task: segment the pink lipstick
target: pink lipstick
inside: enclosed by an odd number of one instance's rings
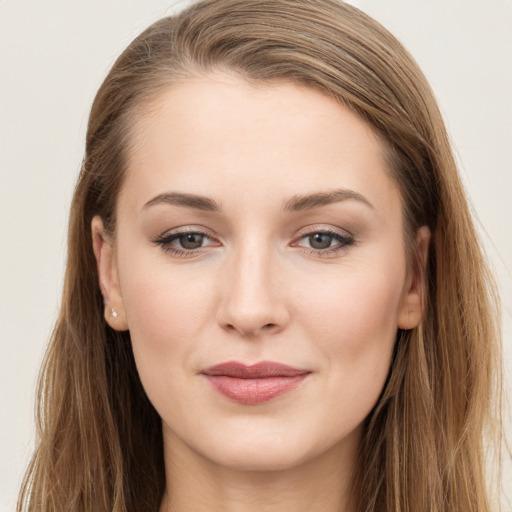
[[[228,398],[243,404],[261,404],[296,388],[311,372],[307,370],[299,369],[278,363],[265,361],[250,366],[234,361],[230,361],[213,366],[202,371],[215,390]]]

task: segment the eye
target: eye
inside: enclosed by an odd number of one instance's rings
[[[337,253],[354,243],[354,239],[350,235],[341,233],[331,230],[319,230],[305,234],[292,244],[294,246],[302,247],[307,253],[322,256],[332,255]]]
[[[183,249],[191,250],[196,249],[203,246],[206,238],[204,234],[198,233],[189,233],[178,236],[175,240],[179,245]]]
[[[166,233],[152,241],[161,247],[164,252],[170,252],[177,256],[189,256],[194,255],[199,252],[202,248],[221,245],[216,241],[205,233],[198,231],[176,231],[174,232]]]
[[[320,250],[329,248],[335,239],[333,235],[326,233],[314,233],[306,237],[310,247],[314,249]]]

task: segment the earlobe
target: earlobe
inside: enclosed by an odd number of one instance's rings
[[[427,226],[423,226],[418,231],[414,248],[413,261],[406,284],[398,317],[398,328],[405,330],[413,329],[418,326],[421,321],[424,311],[426,289],[427,269],[427,265],[431,232]]]
[[[92,220],[91,226],[93,249],[96,261],[97,270],[100,289],[103,296],[105,304],[104,315],[106,321],[114,330],[123,331],[128,329],[119,282],[116,259],[114,249],[111,241],[105,231],[103,221],[99,216],[95,216]]]

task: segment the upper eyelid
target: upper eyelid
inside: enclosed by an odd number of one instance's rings
[[[353,238],[354,236],[351,232],[346,229],[332,226],[312,225],[314,226],[308,226],[300,230],[296,238],[307,236],[311,234],[318,233],[324,233],[336,235],[346,238]]]
[[[219,238],[212,234],[212,233],[209,229],[199,226],[195,226],[186,226],[175,228],[170,229],[157,236],[158,239],[165,238],[173,236],[178,236],[182,234],[186,234],[195,233],[206,236],[206,237],[217,240]]]

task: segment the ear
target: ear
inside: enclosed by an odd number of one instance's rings
[[[105,306],[104,316],[107,323],[114,329],[119,331],[123,331],[128,329],[127,321],[120,288],[117,267],[117,260],[112,242],[106,234],[102,220],[99,216],[95,216],[92,221],[91,225],[93,249],[96,261],[100,289],[104,298]]]
[[[427,226],[423,226],[418,231],[413,251],[413,261],[405,285],[401,304],[398,316],[398,327],[404,330],[408,330],[418,326],[422,318],[424,310],[424,301],[426,290],[426,269],[431,235],[431,231]]]

